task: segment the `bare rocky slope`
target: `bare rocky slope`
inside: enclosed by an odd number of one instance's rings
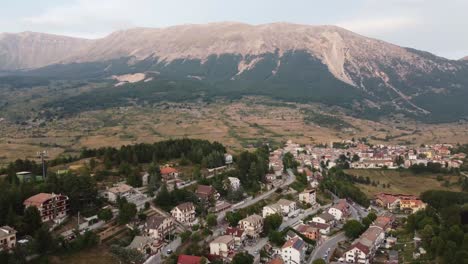
[[[274,94],[285,94],[284,89],[289,89],[293,92],[306,89],[321,94],[317,99],[343,96],[347,93],[357,93],[345,100],[354,107],[362,109],[373,108],[380,111],[389,109],[405,111],[420,115],[428,115],[435,111],[433,106],[434,98],[444,96],[450,103],[442,102],[437,108],[452,107],[453,100],[468,93],[467,66],[464,62],[445,59],[425,52],[402,47],[378,40],[365,37],[335,26],[317,26],[277,23],[254,26],[240,23],[213,23],[201,25],[184,25],[165,28],[137,28],[115,32],[101,39],[87,40],[36,33],[0,34],[0,70],[11,70],[46,67],[32,72],[38,75],[97,77],[152,71],[175,78],[184,78],[211,81],[231,81],[254,82],[258,88],[258,82],[267,83],[268,89],[275,89]],[[468,115],[468,110],[458,107],[455,111],[458,117]],[[290,86],[301,87],[296,91]],[[362,99],[355,101],[356,95]]]

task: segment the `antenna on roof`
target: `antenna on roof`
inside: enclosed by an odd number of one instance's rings
[[[46,178],[46,172],[45,159],[48,158],[48,154],[46,150],[41,151],[37,152],[37,157],[40,158],[41,158],[42,168],[42,174],[44,181]]]

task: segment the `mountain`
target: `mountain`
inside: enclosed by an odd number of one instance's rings
[[[460,60],[468,60],[468,56],[464,57]]]
[[[100,78],[131,73],[146,73],[153,76],[137,86],[161,85],[161,79],[201,82],[200,87],[208,85],[212,95],[245,95],[252,94],[265,95],[284,100],[313,101],[342,106],[362,116],[378,116],[390,113],[402,113],[431,121],[454,121],[468,116],[468,110],[463,99],[468,97],[468,65],[462,61],[453,61],[425,52],[399,46],[363,36],[335,26],[315,26],[280,23],[253,26],[239,23],[214,23],[202,25],[186,25],[163,28],[137,28],[116,32],[98,40],[87,40],[35,33],[3,34],[0,38],[0,64],[3,70],[18,70],[28,67],[16,74],[72,79]]]
[[[48,34],[27,32],[17,34],[5,33],[0,33],[0,70],[13,70],[27,68],[37,68],[53,64],[66,57],[71,53],[74,53],[90,44],[89,40],[61,36]]]

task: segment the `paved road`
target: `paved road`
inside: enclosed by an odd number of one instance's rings
[[[175,252],[175,251],[181,244],[181,239],[182,238],[178,237],[170,243],[164,247],[163,247],[161,251],[155,255],[154,255],[145,261],[144,264],[158,264],[162,262],[161,257],[162,259],[162,254],[163,256],[167,256],[167,254],[166,253],[168,249],[170,249]]]
[[[223,220],[225,217],[226,213],[235,210],[247,207],[267,198],[273,194],[278,188],[279,187],[276,187],[249,200],[248,200],[241,204],[219,213],[218,216],[218,222]],[[282,187],[288,186],[293,183],[296,179],[296,177],[290,168],[287,171],[289,176],[288,177],[284,183],[279,186]]]
[[[321,245],[317,246],[313,251],[309,259],[309,264],[311,264],[314,260],[318,259],[323,258],[326,253],[327,253],[328,249],[330,249],[329,254],[335,250],[339,242],[347,240],[345,235],[344,232],[340,232],[324,241]],[[326,261],[328,262],[330,256],[329,255]]]
[[[283,222],[279,228],[279,232],[290,226],[292,226],[297,223],[302,219],[310,215],[312,215],[318,212],[318,210],[327,208],[328,207],[332,205],[328,204],[317,208],[310,208],[304,211],[304,212],[293,218],[290,218],[284,222]],[[267,243],[269,238],[265,237],[258,240],[254,245],[250,246],[246,246],[245,249],[246,250],[251,254],[255,256],[255,252],[259,252]]]

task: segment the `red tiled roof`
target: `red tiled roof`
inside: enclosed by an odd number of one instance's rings
[[[359,242],[358,242],[354,244],[353,243],[352,248],[356,248],[363,252],[367,255],[370,251],[369,247],[368,247],[364,245]]]
[[[176,168],[169,167],[165,167],[161,169],[161,174],[164,175],[174,173],[178,173],[178,170],[174,169]]]
[[[179,255],[179,257],[177,263],[178,264],[198,264],[200,263],[202,258],[197,256],[183,255]]]
[[[232,235],[237,237],[241,237],[244,232],[245,231],[239,228],[232,227],[228,227],[225,232],[226,235]]]
[[[284,264],[284,260],[283,262],[282,258],[278,257],[276,258],[275,258],[268,262],[268,264]]]
[[[215,190],[212,186],[202,185],[198,185],[197,190],[197,194],[201,195],[208,196],[214,193],[215,191]]]
[[[53,197],[53,194],[45,193],[41,193],[37,194],[28,198],[28,199],[24,201],[24,205],[27,206],[40,206],[40,205]]]

